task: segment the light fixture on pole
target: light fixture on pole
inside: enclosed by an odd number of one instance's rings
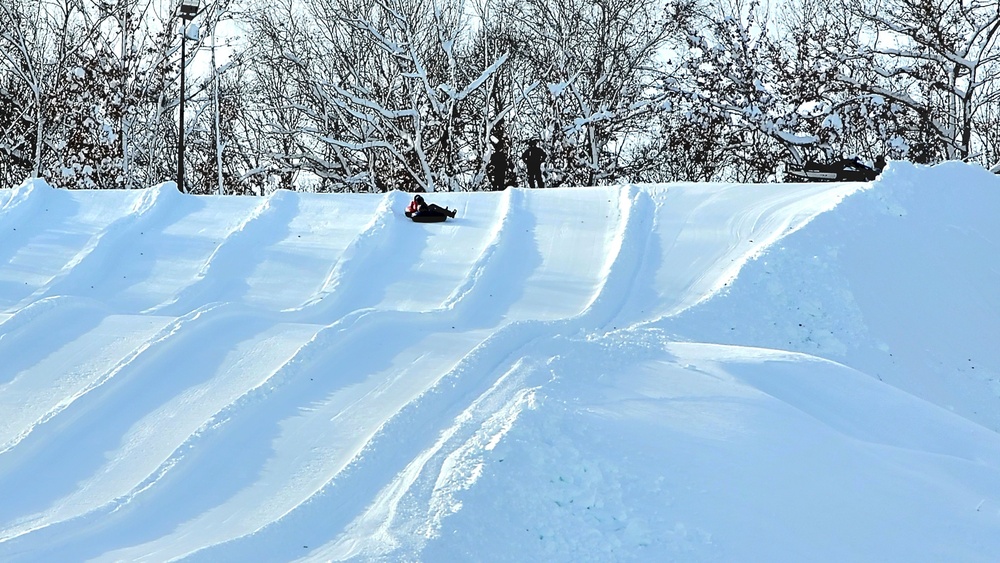
[[[180,0],[178,15],[183,20],[183,27],[181,41],[180,86],[179,115],[178,144],[177,185],[177,189],[182,192],[186,192],[184,184],[184,165],[185,133],[184,112],[186,97],[185,87],[186,49],[186,42],[188,38],[188,25],[197,13],[199,9],[200,0]]]

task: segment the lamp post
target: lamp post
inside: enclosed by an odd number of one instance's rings
[[[180,86],[179,117],[178,144],[177,185],[177,189],[182,192],[186,192],[184,184],[184,167],[185,133],[184,112],[186,97],[185,89],[186,45],[189,22],[194,18],[199,9],[200,0],[181,0],[179,6],[179,15],[183,22],[183,27],[181,43]]]

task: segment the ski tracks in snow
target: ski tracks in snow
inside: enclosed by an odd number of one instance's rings
[[[695,189],[629,187],[487,193],[456,220],[434,225],[413,224],[400,215],[408,194],[335,197],[280,193],[262,199],[228,198],[204,201],[165,188],[82,199],[31,184],[11,191],[0,209],[0,229],[21,229],[0,247],[9,264],[0,268],[0,304],[10,310],[0,320],[0,350],[28,349],[0,375],[0,397],[29,405],[0,427],[0,492],[18,489],[21,502],[0,508],[0,555],[62,558],[81,553],[98,560],[186,558],[192,560],[419,557],[421,547],[461,505],[461,493],[476,483],[484,456],[513,425],[551,376],[547,343],[624,329],[677,311],[714,293],[734,271],[730,267],[838,200],[817,188],[818,203],[798,194],[781,199],[748,195],[727,239],[700,236],[696,222],[713,199]],[[17,256],[46,247],[50,251],[45,273],[21,271]],[[39,209],[50,209],[54,231],[27,222]],[[732,246],[749,231],[761,236],[751,249]],[[51,347],[24,346],[46,335]]]

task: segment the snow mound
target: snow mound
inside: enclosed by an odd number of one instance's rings
[[[1000,207],[1000,179],[980,168],[952,163],[929,168],[894,162],[871,189],[855,193],[836,208],[784,239],[746,267],[731,288],[700,309],[661,324],[691,339],[792,350],[839,361],[1000,432],[1000,352],[995,343],[1000,330],[1000,271],[995,261],[985,257],[1000,255],[1000,225],[995,216]]]
[[[445,224],[414,224],[402,215],[409,194],[326,195],[279,192],[263,198],[182,195],[170,183],[137,191],[61,191],[34,180],[0,195],[0,561],[992,561],[1000,550],[1000,357],[992,342],[1000,332],[998,178],[963,163],[927,168],[894,162],[875,183],[778,185],[676,184],[434,195],[435,202],[461,211]]]

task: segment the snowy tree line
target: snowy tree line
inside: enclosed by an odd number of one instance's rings
[[[274,188],[349,191],[489,189],[490,161],[496,152],[509,164],[505,185],[519,185],[518,158],[528,139],[537,138],[549,155],[546,171],[548,186],[675,181],[779,181],[785,162],[879,155],[922,163],[958,159],[989,163],[1000,160],[999,3],[980,0],[789,0],[770,6],[756,0],[267,0],[203,2],[182,66],[180,22],[175,3],[149,0],[10,0],[0,6],[0,184],[11,186],[33,175],[47,178],[53,185],[75,188],[145,187],[175,177],[180,70],[186,68],[186,186],[193,193],[262,193]]]

